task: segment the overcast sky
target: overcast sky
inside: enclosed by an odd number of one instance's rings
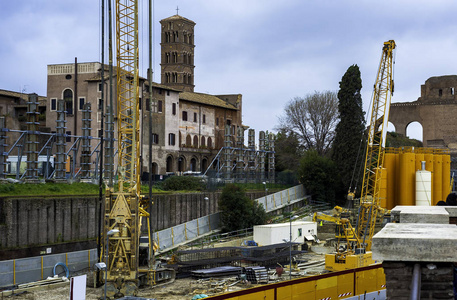
[[[406,0],[361,1],[331,0],[154,0],[155,52],[155,81],[160,82],[160,20],[175,14],[178,6],[180,15],[196,22],[195,33],[195,91],[213,94],[239,93],[243,95],[243,123],[257,130],[271,130],[276,126],[286,104],[294,97],[325,90],[337,91],[342,76],[350,65],[358,64],[362,75],[364,109],[368,108],[384,41],[394,39],[397,45],[395,71],[395,92],[392,102],[416,101],[420,94],[420,85],[433,76],[457,74],[457,24],[456,20],[457,0],[412,1]],[[46,96],[47,64],[73,63],[76,56],[79,62],[100,61],[100,0],[17,0],[0,2],[0,89],[31,92]],[[140,17],[140,26],[144,27],[140,32],[142,76],[146,77],[147,59],[147,18]],[[139,0],[141,14],[147,15],[147,0]]]

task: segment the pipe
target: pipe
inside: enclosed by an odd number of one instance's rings
[[[152,83],[153,79],[153,62],[152,64],[153,56],[152,52],[153,50],[153,31],[152,27],[153,23],[152,17],[153,5],[152,0],[149,0],[148,14],[149,22],[149,50],[149,64],[148,73],[149,95],[149,106],[148,123],[149,129],[148,136],[149,146],[148,153],[149,159],[148,157],[149,187],[148,193],[149,199],[149,207],[150,213],[148,221],[149,229],[149,252],[148,263],[149,269],[152,269],[155,265],[155,256],[153,252],[154,244],[154,238],[153,240],[154,232],[153,222],[152,197],[152,137],[153,127],[152,123],[153,95]],[[155,283],[155,276],[154,278],[154,285]]]
[[[411,290],[410,299],[412,300],[416,300],[420,299],[421,283],[421,265],[418,263],[417,262],[414,266],[413,270],[411,286]]]
[[[102,0],[101,5],[101,9],[102,13],[101,18],[101,40],[102,38],[101,47],[101,86],[102,84],[101,93],[101,105],[100,110],[101,110],[100,133],[100,150],[99,173],[99,208],[98,229],[98,233],[97,254],[99,257],[99,262],[100,260],[102,251],[101,246],[102,236],[101,232],[102,228],[102,220],[104,220],[104,213],[106,210],[104,204],[107,200],[103,201],[103,162],[104,132],[104,87],[105,82],[104,79],[104,47],[105,37],[104,33],[105,21],[104,19],[105,15],[105,9],[104,5],[106,1]],[[97,282],[100,282],[100,272],[97,272]],[[106,269],[105,275],[107,271]],[[105,284],[106,287],[106,281]]]
[[[66,264],[61,262],[57,262],[59,263],[56,263],[53,269],[53,276],[56,276],[56,269],[58,266],[62,266],[65,272],[67,278],[69,278],[69,270]]]
[[[79,103],[78,96],[78,66],[77,57],[75,57],[75,64],[74,77],[75,75],[74,84],[74,96],[73,101],[74,99],[73,107],[74,113],[73,111],[74,119],[74,133],[75,137],[74,140],[76,143],[77,137],[77,128],[78,121],[77,123],[78,117],[77,111],[78,109],[78,101]]]

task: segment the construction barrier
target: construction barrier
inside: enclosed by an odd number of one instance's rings
[[[381,264],[377,264],[371,266],[314,276],[296,279],[264,285],[258,287],[227,293],[220,295],[209,297],[206,299],[223,300],[282,300],[305,299],[309,300],[313,299],[317,300],[330,299],[359,299],[360,294],[362,299],[385,299],[385,275]]]
[[[57,254],[51,254],[44,256],[40,256],[14,260],[0,261],[0,287],[7,287],[16,285],[45,279],[54,275],[54,273],[64,277],[69,273],[73,275],[76,272],[81,272],[89,270],[98,261],[96,248],[91,250],[87,250]]]

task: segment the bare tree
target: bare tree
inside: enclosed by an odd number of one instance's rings
[[[284,110],[284,115],[279,118],[279,125],[277,129],[295,132],[306,150],[312,149],[316,150],[319,155],[326,155],[330,149],[335,135],[334,131],[338,120],[338,101],[336,93],[331,91],[317,92],[302,97],[296,97],[287,104]]]

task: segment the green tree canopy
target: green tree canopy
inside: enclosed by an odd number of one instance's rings
[[[247,197],[244,190],[240,187],[233,184],[228,184],[223,188],[219,203],[219,208],[221,211],[221,216],[222,230],[225,232],[233,231],[251,227],[255,225],[260,225],[266,223],[267,216],[263,206]]]
[[[338,93],[338,111],[340,120],[335,129],[335,137],[332,152],[332,158],[336,165],[337,172],[339,179],[337,186],[337,198],[342,200],[348,189],[355,189],[356,181],[360,187],[361,179],[360,164],[363,163],[364,151],[364,143],[360,141],[364,138],[365,125],[361,93],[362,83],[360,70],[356,64],[349,67],[339,83],[340,89]]]
[[[299,170],[298,172],[300,181],[305,187],[307,191],[311,195],[314,200],[331,203],[335,203],[335,173],[336,171],[335,166],[332,160],[323,156],[321,156],[314,150],[307,150],[300,162]]]
[[[288,132],[284,129],[277,133],[275,143],[275,168],[277,172],[288,170],[297,171],[300,159],[303,154],[303,150],[298,138],[297,134],[292,131]]]

